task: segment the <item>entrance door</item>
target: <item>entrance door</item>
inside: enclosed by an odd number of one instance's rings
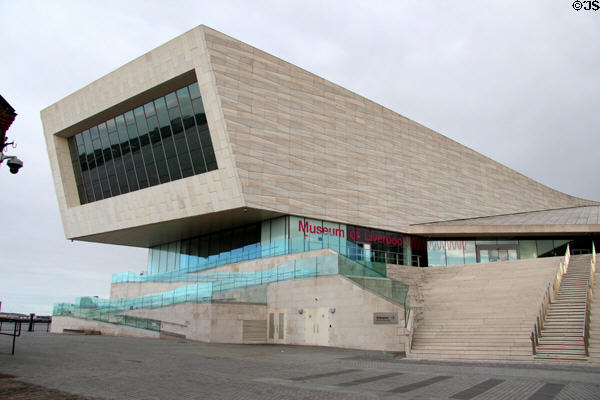
[[[268,342],[273,343],[284,343],[285,339],[285,314],[283,309],[270,309],[268,313]]]
[[[519,259],[518,245],[476,245],[477,253],[477,262],[485,263],[485,262],[508,261],[515,260]]]
[[[318,308],[311,308],[305,309],[305,345],[329,346],[329,334],[330,318],[329,309],[326,307],[320,307]]]

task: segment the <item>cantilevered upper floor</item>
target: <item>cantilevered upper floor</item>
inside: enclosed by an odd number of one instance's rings
[[[599,203],[573,197],[547,187],[378,104],[278,58],[201,25],[134,60],[43,110],[41,114],[64,229],[67,238],[147,247],[284,215],[294,215],[410,234],[416,224],[542,210],[595,205]]]

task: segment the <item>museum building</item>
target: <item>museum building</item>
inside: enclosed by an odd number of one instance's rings
[[[408,351],[416,325],[411,326],[411,302],[419,301],[418,277],[431,267],[485,269],[492,261],[525,266],[524,261],[592,253],[600,244],[600,203],[560,193],[386,108],[300,68],[202,25],[134,60],[43,110],[41,115],[65,235],[68,239],[148,248],[148,262],[144,270],[113,275],[110,298],[82,297],[73,304],[55,304],[53,330],[95,329],[104,333],[155,337],[173,335],[197,340],[242,343],[291,343]]]

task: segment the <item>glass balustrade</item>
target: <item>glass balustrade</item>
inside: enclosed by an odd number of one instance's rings
[[[123,313],[141,309],[149,309],[165,307],[183,303],[208,303],[215,302],[267,304],[267,284],[296,279],[340,275],[346,276],[362,287],[378,294],[408,308],[408,285],[401,282],[386,278],[386,264],[372,261],[357,261],[342,255],[332,254],[292,260],[263,271],[239,272],[189,273],[185,275],[180,272],[147,276],[151,282],[172,282],[179,281],[188,283],[177,288],[160,293],[122,299],[102,299],[95,297],[79,297],[74,304],[55,303],[53,315],[90,319],[132,326],[143,325],[156,326],[149,320],[128,315],[126,319]],[[127,282],[141,282],[138,280],[130,280]],[[119,279],[128,277],[120,276]]]

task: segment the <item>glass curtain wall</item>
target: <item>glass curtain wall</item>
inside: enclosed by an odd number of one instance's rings
[[[192,270],[201,270],[240,261],[258,258],[261,256],[261,225],[257,223],[233,229],[216,232],[189,239],[164,244],[150,248],[148,258],[148,273],[152,274],[168,272],[179,269]]]
[[[161,97],[77,134],[68,140],[75,177],[81,204],[92,202],[217,169],[217,164],[198,84],[195,83]]]
[[[264,257],[269,257],[327,248],[353,259],[398,264],[404,264],[407,250],[411,243],[410,238],[394,232],[381,231],[331,222],[291,216],[283,216],[245,226],[212,233],[189,239],[159,245],[149,249],[148,264],[148,273],[153,274],[167,272],[179,269],[200,270],[241,261]]]
[[[487,238],[483,239],[472,239],[466,240],[456,239],[450,240],[428,241],[427,246],[428,266],[439,266],[468,264],[480,262],[507,261],[521,259],[526,259],[564,255],[567,245],[571,244],[572,250],[578,247],[586,248],[591,246],[591,242],[571,239],[518,239]]]
[[[212,233],[184,240],[162,244],[149,249],[148,262],[148,273],[153,274],[179,270],[196,271],[247,260],[298,253],[328,248],[352,259],[358,260],[417,266],[446,266],[565,255],[566,246],[570,244],[573,255],[591,250],[591,239],[506,239],[500,238],[439,240],[426,242],[418,237],[410,237],[394,232],[374,230],[361,227],[293,216],[283,216],[244,226]]]

